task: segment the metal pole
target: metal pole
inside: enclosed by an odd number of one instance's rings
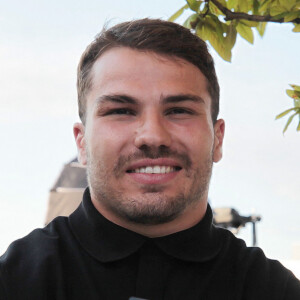
[[[256,232],[256,227],[255,222],[252,222],[253,227],[252,225],[253,240],[253,246],[256,246],[257,245]]]

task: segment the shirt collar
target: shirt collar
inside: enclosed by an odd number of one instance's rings
[[[109,221],[100,214],[93,205],[91,201],[89,189],[87,188],[84,193],[82,202],[76,211],[70,215],[69,220],[70,227],[76,238],[84,249],[92,256],[96,259],[105,262],[115,261],[126,257],[134,253],[147,241],[155,244],[163,251],[167,254],[182,260],[200,262],[210,260],[218,254],[222,245],[222,241],[218,231],[212,223],[212,210],[208,204],[206,213],[203,219],[196,225],[188,229],[167,236],[151,239],[121,227]]]

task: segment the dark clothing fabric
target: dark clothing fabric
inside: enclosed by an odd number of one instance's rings
[[[0,259],[0,299],[28,299],[32,300],[51,299],[84,299],[88,300],[101,299],[127,299],[132,296],[154,300],[167,299],[231,299],[300,299],[300,284],[293,274],[282,266],[279,262],[267,259],[260,248],[247,248],[244,242],[226,230],[212,226],[212,212],[209,205],[205,217],[194,227],[168,236],[150,239],[113,224],[98,213],[91,202],[88,188],[84,194],[80,207],[69,217],[58,217],[43,229],[36,229],[26,237],[11,244],[7,251]]]

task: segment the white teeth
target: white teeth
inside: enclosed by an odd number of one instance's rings
[[[139,168],[137,168],[133,171],[136,173],[156,174],[163,174],[173,172],[175,171],[175,169],[174,167],[166,166],[161,166],[155,165],[157,166],[147,166]]]
[[[162,173],[161,170],[160,166],[154,166],[153,171],[153,173],[157,174]]]
[[[149,166],[147,168],[146,166],[145,173],[153,173],[153,168]]]

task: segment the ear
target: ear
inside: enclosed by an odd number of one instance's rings
[[[73,131],[78,151],[78,158],[79,162],[83,165],[86,165],[87,163],[86,147],[85,132],[85,128],[83,124],[81,123],[75,123],[73,127]]]
[[[220,120],[217,120],[214,126],[214,144],[213,161],[216,162],[220,161],[222,157],[222,152],[223,142],[225,130],[225,123],[223,119],[218,119]]]

